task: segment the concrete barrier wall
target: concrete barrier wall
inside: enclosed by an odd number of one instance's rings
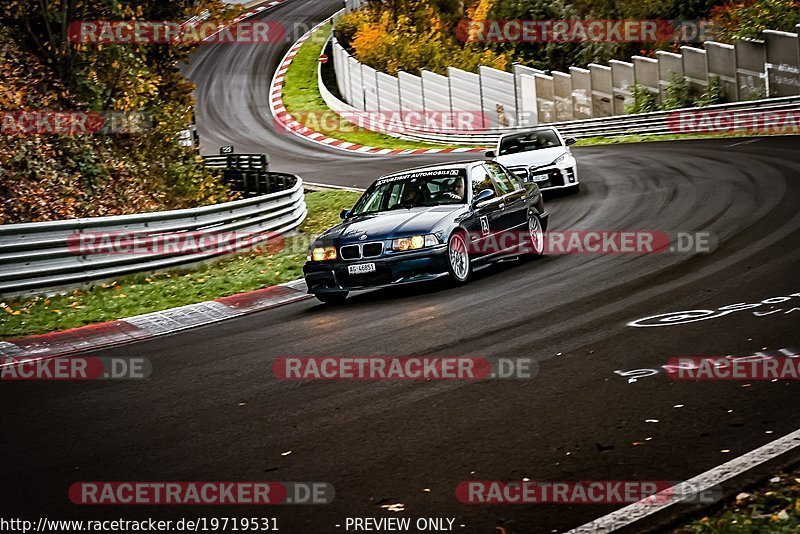
[[[629,62],[611,61],[609,65],[592,64],[586,69],[571,67],[568,73],[559,72],[547,73],[533,68],[515,64],[511,73],[481,66],[477,74],[449,67],[446,76],[424,71],[421,77],[403,72],[391,77],[360,64],[333,39],[333,59],[339,92],[354,109],[374,111],[469,111],[479,113],[484,119],[482,127],[504,127],[613,116],[624,114],[626,105],[632,101],[632,88],[636,83],[653,92],[662,102],[673,76],[683,79],[693,97],[705,92],[712,77],[718,77],[722,83],[724,101],[731,102],[761,98],[800,95],[800,38],[797,33],[764,31],[760,40],[740,39],[731,45],[706,41],[703,48],[681,47],[679,54],[657,51],[654,58],[636,56]],[[348,9],[357,8],[361,0],[348,0]]]

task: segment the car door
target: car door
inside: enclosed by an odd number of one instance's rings
[[[499,197],[501,196],[496,184],[492,179],[489,170],[481,163],[472,168],[470,176],[470,184],[473,200],[483,189],[489,189],[495,192],[495,197],[487,201],[481,202],[481,206],[474,206],[474,230],[470,228],[470,247],[472,255],[479,257],[497,252],[497,240],[492,236],[502,234],[503,228],[502,218],[504,207],[504,201]]]
[[[497,226],[501,231],[514,233],[524,231],[528,221],[527,219],[528,199],[527,191],[522,184],[512,173],[496,162],[486,162],[486,166],[492,179],[495,183],[501,203]]]

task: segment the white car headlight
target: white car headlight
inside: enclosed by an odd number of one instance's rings
[[[567,158],[568,154],[569,153],[565,152],[553,161],[550,165],[557,165],[560,163],[561,163]]]

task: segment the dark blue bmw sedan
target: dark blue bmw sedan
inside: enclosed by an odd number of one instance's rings
[[[542,254],[548,217],[538,185],[524,183],[498,162],[472,161],[416,168],[381,177],[368,188],[351,210],[344,210],[341,215],[343,222],[320,235],[310,247],[304,270],[308,291],[325,303],[341,303],[351,291],[433,279],[447,275],[457,284],[467,283],[473,270],[510,256],[538,256]]]

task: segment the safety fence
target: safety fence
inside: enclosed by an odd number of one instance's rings
[[[197,208],[118,216],[77,219],[49,222],[0,225],[0,295],[17,295],[32,290],[74,287],[89,282],[109,279],[135,272],[146,272],[190,264],[239,250],[244,245],[257,245],[296,229],[307,216],[302,179],[296,175],[269,173],[284,182],[285,188],[265,195]],[[198,247],[186,247],[187,241]],[[214,246],[202,246],[210,241]],[[153,246],[156,242],[166,246]]]

